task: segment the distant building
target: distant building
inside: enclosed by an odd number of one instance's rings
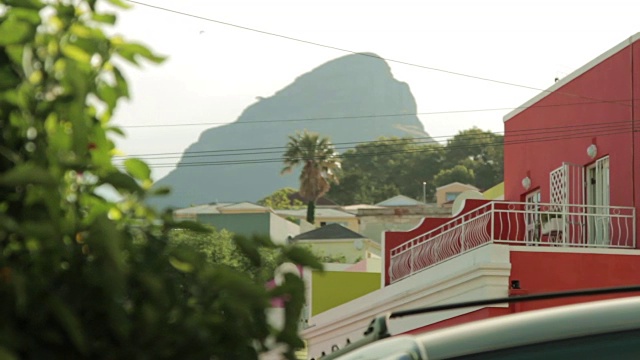
[[[175,220],[190,220],[214,226],[217,229],[223,229],[239,235],[250,236],[256,234],[270,236],[273,241],[279,243],[284,243],[289,238],[300,234],[300,226],[277,215],[272,209],[251,203],[245,202],[240,203],[227,203],[200,205],[173,211]]]
[[[371,253],[378,257],[381,255],[381,249],[379,244],[358,233],[351,230],[339,224],[333,223],[298,235],[293,237],[292,241],[299,244],[310,246],[316,254],[334,257],[344,256],[346,263],[353,264],[371,257]]]
[[[347,206],[343,207],[344,210],[353,214],[357,217],[359,224],[359,232],[365,236],[379,243],[381,242],[383,232],[391,230],[408,230],[413,228],[418,225],[425,216],[439,217],[450,216],[450,210],[436,207],[435,204],[426,204],[422,202],[403,195],[398,195],[373,205],[363,205],[365,204]]]
[[[436,188],[436,202],[437,206],[442,207],[451,207],[451,205],[458,195],[466,191],[472,190],[475,191],[479,191],[479,189],[473,185],[465,184],[457,182],[453,182]]]
[[[338,208],[333,208],[317,207],[315,210],[315,221],[314,225],[317,227],[321,227],[330,224],[339,224],[355,232],[359,232],[358,220],[355,215],[341,210]],[[306,220],[307,208],[302,209],[284,210],[274,210],[275,213],[283,217],[289,217],[296,218],[300,220]]]

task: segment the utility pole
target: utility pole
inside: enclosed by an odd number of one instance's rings
[[[426,205],[426,181],[423,181],[423,201]]]

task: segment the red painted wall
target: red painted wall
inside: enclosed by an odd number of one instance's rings
[[[519,279],[522,290],[511,290],[511,296],[604,287],[640,285],[640,255],[624,255],[572,253],[521,252],[512,250],[509,255],[512,266],[510,281]],[[404,334],[416,334],[478,320],[520,312],[581,302],[640,295],[639,292],[608,295],[566,298],[562,299],[514,303],[507,308],[497,308],[489,307],[432,324],[409,331]]]
[[[533,294],[558,291],[575,290],[591,288],[621,286],[640,285],[640,256],[584,253],[566,253],[524,252],[511,250],[510,259],[512,266],[510,281],[519,280],[522,293]],[[630,293],[623,295],[593,296],[540,301],[521,303],[514,305],[516,312],[579,302],[634,295]]]
[[[550,200],[549,172],[568,162],[584,166],[596,161],[588,157],[585,149],[594,142],[599,150],[596,159],[608,155],[610,163],[610,202],[612,206],[633,206],[640,201],[635,186],[635,175],[640,176],[639,167],[634,165],[634,153],[638,151],[638,134],[633,133],[633,93],[640,90],[636,74],[640,74],[639,61],[640,50],[637,43],[623,49],[553,92],[527,109],[505,122],[505,200],[522,201],[525,190],[521,184],[523,177],[530,176],[532,189],[541,188],[543,203]]]
[[[633,134],[634,138],[632,145],[634,169],[632,181],[634,185],[632,189],[632,195],[636,209],[636,224],[640,224],[640,212],[637,210],[640,205],[640,190],[635,187],[636,181],[640,181],[640,135],[637,131],[640,119],[640,42],[635,42],[632,46],[632,51],[633,55],[632,60],[633,75],[632,80],[632,97],[634,100],[632,111],[633,117],[632,116],[633,121],[632,125],[634,130]],[[638,235],[636,235],[636,239],[638,239]]]

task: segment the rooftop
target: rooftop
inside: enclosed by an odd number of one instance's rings
[[[321,227],[301,234],[294,237],[293,240],[327,240],[348,239],[352,239],[365,238],[364,236],[349,229],[341,225],[337,224],[328,224]]]

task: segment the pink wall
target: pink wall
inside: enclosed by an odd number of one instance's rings
[[[633,114],[633,127],[636,131],[640,117],[640,43],[637,42],[632,45],[633,59],[634,57],[633,66],[632,93],[632,97],[634,100],[634,105],[632,110]],[[640,133],[633,131],[634,140],[632,145],[633,151],[633,161],[634,165],[633,178],[633,183],[636,184],[635,178],[640,181]],[[636,208],[636,224],[640,224],[640,211],[637,210],[640,205],[640,190],[633,186],[631,194],[634,200],[634,205]],[[638,235],[636,235],[636,239],[638,239]]]
[[[528,174],[531,179],[531,190],[539,187],[542,191],[542,202],[549,202],[549,172],[561,166],[563,161],[584,165],[593,162],[586,153],[586,149],[595,139],[598,149],[598,157],[610,154],[611,182],[611,205],[628,206],[634,205],[628,191],[633,187],[632,170],[632,150],[633,138],[631,130],[632,108],[631,103],[632,93],[631,48],[625,48],[619,52],[515,116],[505,123],[505,199],[519,202],[524,191],[520,181]],[[573,94],[583,97],[568,95]],[[584,103],[580,105],[571,104]]]
[[[585,166],[604,156],[609,155],[610,169],[610,205],[615,206],[634,206],[640,203],[640,195],[635,188],[635,176],[640,177],[637,152],[640,139],[633,131],[634,108],[633,95],[636,90],[640,91],[640,82],[637,78],[640,73],[639,61],[633,61],[633,54],[640,55],[640,46],[636,43],[618,52],[510,119],[505,124],[505,200],[524,201],[525,190],[521,184],[522,179],[528,175],[531,180],[530,191],[539,188],[542,193],[542,202],[550,202],[549,173],[566,162]],[[593,143],[597,145],[598,153],[595,160],[588,157],[586,150],[588,146]]]
[[[510,258],[512,266],[510,281],[519,280],[523,294],[532,294],[603,287],[624,286],[636,285],[640,284],[640,256],[584,253],[547,253],[510,251]],[[517,307],[515,311],[523,311],[580,302],[625,296],[640,295],[636,293],[628,293],[604,296],[595,296],[538,301],[511,305]]]

